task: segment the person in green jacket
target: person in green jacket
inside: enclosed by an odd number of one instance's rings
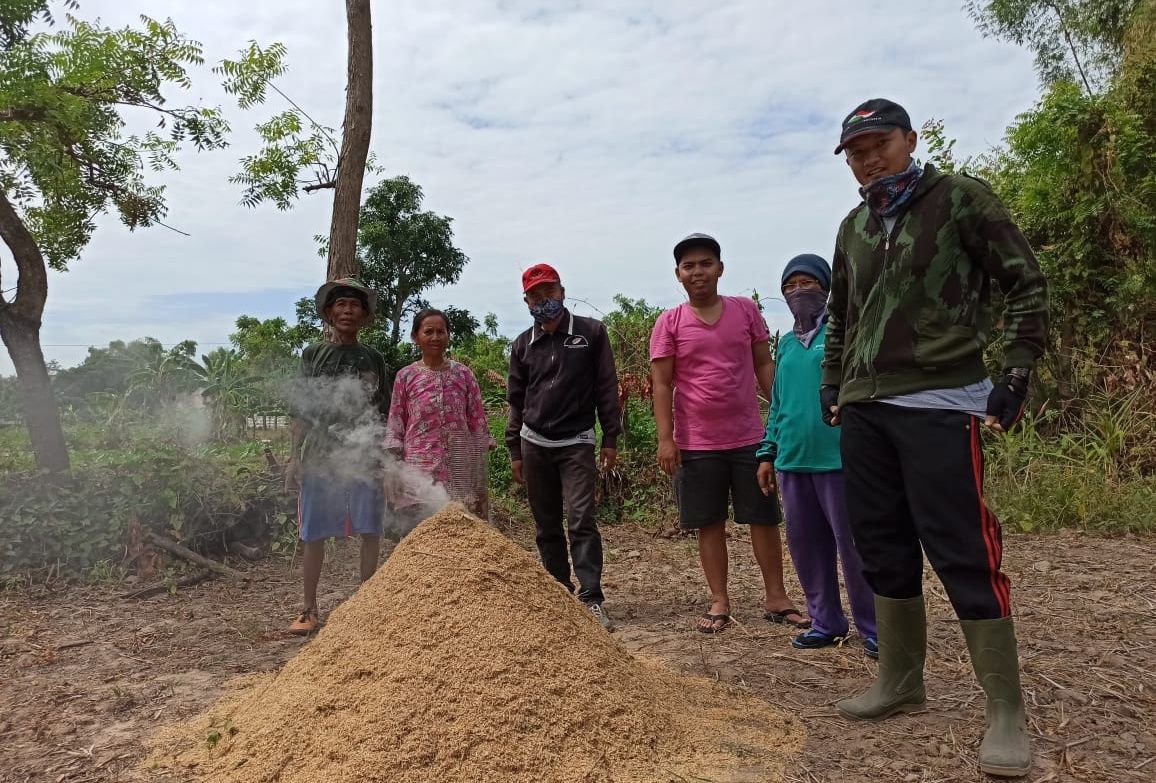
[[[975,673],[986,694],[987,727],[978,756],[982,772],[1009,777],[1027,775],[1031,762],[1008,578],[1001,570],[1002,542],[1000,523],[984,502],[981,430],[1007,431],[1022,417],[1030,373],[1044,350],[1048,326],[1047,287],[1031,248],[1003,205],[984,182],[968,176],[944,174],[912,159],[918,141],[906,111],[893,101],[872,98],[846,115],[835,154],[843,153],[864,199],[841,223],[837,236],[820,400],[822,414],[829,424],[841,423],[845,487],[852,529],[867,580],[875,593],[880,662],[878,678],[865,693],[836,703],[837,709],[849,719],[873,720],[923,707],[926,624],[922,585],[924,551],[943,585],[961,623]],[[1003,293],[1002,340],[1003,370],[993,385],[982,357],[995,325],[990,292],[996,283]]]
[[[842,559],[844,577],[853,616],[867,656],[878,657],[873,593],[864,578],[862,564],[854,545],[844,494],[839,430],[827,427],[814,403],[815,390],[819,385],[827,328],[827,302],[831,281],[831,268],[824,259],[811,253],[792,257],[782,273],[781,290],[794,319],[793,330],[779,337],[775,361],[776,367],[765,437],[755,455],[759,462],[757,478],[765,496],[775,492],[776,476],[786,521],[786,535],[791,557],[805,594],[812,626],[791,640],[794,648],[816,649],[844,642],[850,628],[840,598],[837,560]]]

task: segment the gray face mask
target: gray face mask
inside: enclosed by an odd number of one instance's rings
[[[807,335],[812,332],[825,312],[828,298],[828,292],[820,288],[814,288],[804,289],[800,288],[785,295],[785,300],[795,319],[793,330],[800,341],[804,341]],[[809,340],[805,340],[805,346],[809,346]]]

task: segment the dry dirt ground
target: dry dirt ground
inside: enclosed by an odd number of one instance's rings
[[[298,607],[298,569],[275,557],[246,569],[259,579],[248,584],[218,580],[140,601],[117,598],[126,586],[71,587],[0,596],[0,782],[87,783],[140,780],[133,770],[154,727],[197,713],[215,698],[224,682],[235,675],[278,668],[306,642],[281,632]],[[693,540],[659,537],[628,526],[606,527],[608,608],[621,626],[615,635],[627,648],[664,659],[676,668],[740,684],[801,716],[809,733],[803,755],[787,775],[791,783],[981,781],[973,759],[982,731],[982,698],[966,660],[962,638],[937,581],[929,577],[928,709],[879,724],[848,724],[835,715],[832,702],[864,685],[876,670],[854,638],[844,648],[802,652],[789,647],[790,630],[762,620],[757,574],[747,537],[739,530],[731,539],[736,626],[713,638],[694,631],[692,625],[705,603]],[[1005,566],[1013,581],[1035,764],[1026,781],[1156,781],[1156,538],[1104,538],[1064,534],[1052,536],[1008,536]],[[323,609],[330,609],[355,589],[356,546],[342,541],[331,556],[322,583]],[[528,530],[508,528],[507,533],[529,546]],[[420,622],[421,607],[397,607]],[[790,590],[802,600],[792,572]]]

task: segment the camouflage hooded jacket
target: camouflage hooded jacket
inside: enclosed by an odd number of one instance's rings
[[[952,388],[977,382],[987,374],[982,356],[992,331],[991,285],[994,277],[1006,296],[1003,327],[1004,367],[1032,367],[1044,351],[1047,329],[1047,288],[1031,248],[1000,201],[984,182],[967,176],[941,174],[928,164],[912,198],[888,235],[880,216],[861,203],[840,224],[833,260],[833,274],[822,383],[840,388],[839,405],[931,389]]]

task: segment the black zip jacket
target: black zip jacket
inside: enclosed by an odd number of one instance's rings
[[[602,431],[602,448],[616,448],[617,438],[622,430],[616,367],[605,326],[599,320],[574,315],[565,309],[558,329],[551,333],[544,332],[537,324],[517,337],[512,344],[506,397],[510,406],[506,443],[513,460],[521,460],[521,430],[523,423],[546,439],[557,440],[571,437],[594,427],[596,411]]]

